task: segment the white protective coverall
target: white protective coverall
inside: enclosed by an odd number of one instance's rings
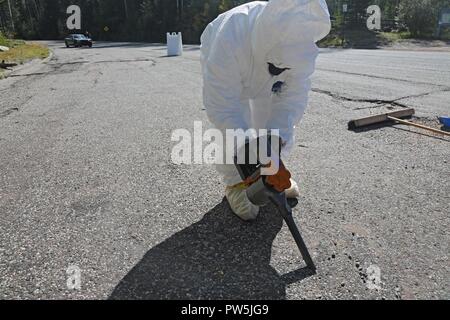
[[[204,84],[203,93],[204,103],[208,117],[215,127],[225,132],[226,129],[279,129],[284,146],[282,154],[285,158],[294,144],[294,129],[303,116],[308,100],[308,93],[310,89],[310,77],[314,71],[318,50],[316,43],[327,35],[331,28],[329,12],[325,0],[272,0],[268,2],[260,1],[247,3],[222,14],[207,27],[201,37],[201,59]],[[240,183],[242,179],[233,165],[219,165],[218,170],[224,177],[224,182],[229,186]],[[268,62],[281,69],[290,68],[277,76],[270,75]],[[281,92],[274,89],[274,83],[282,83]]]

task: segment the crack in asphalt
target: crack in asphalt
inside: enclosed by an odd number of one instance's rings
[[[57,57],[53,57],[52,62],[43,63],[51,68],[49,71],[39,72],[35,72],[23,74],[11,74],[7,77],[16,78],[23,78],[20,81],[23,87],[25,79],[33,79],[32,76],[41,77],[45,77],[46,75],[57,74],[64,74],[69,73],[75,71],[78,65],[90,65],[112,63],[122,63],[145,62],[151,62],[151,66],[153,67],[157,64],[156,60],[148,58],[128,59],[109,60],[93,61],[85,61],[87,60],[64,62],[59,62]],[[19,112],[19,108],[15,107],[11,107],[3,111],[0,111],[0,118],[5,118],[15,112]],[[0,90],[0,92],[8,91],[17,87],[18,83],[13,83],[11,86]],[[19,105],[24,105],[27,101],[20,101]],[[94,85],[98,84],[98,79],[94,79]],[[100,75],[102,74],[100,71]]]
[[[92,64],[113,63],[120,63],[141,62],[152,62],[154,66],[155,64],[156,66],[156,61],[152,59],[146,58],[140,58],[136,59],[127,59],[109,60],[89,61],[77,61],[73,62],[55,63],[50,63],[47,65],[54,66],[62,66],[66,65],[83,64]]]
[[[13,112],[17,112],[20,110],[17,108],[10,108],[2,112],[0,112],[0,118],[6,117],[7,116],[13,113]]]
[[[389,80],[403,82],[415,84],[427,85],[429,86],[431,85],[437,87],[443,87],[449,89],[450,89],[450,88],[444,85],[427,82],[419,81],[390,77],[386,77],[368,74],[362,73],[345,71],[330,69],[323,68],[317,67],[316,70],[321,71],[339,73],[343,74],[359,76],[378,79],[385,80]]]
[[[316,93],[323,94],[327,95],[335,99],[344,101],[355,102],[367,103],[376,104],[379,106],[375,107],[368,107],[370,108],[374,108],[381,107],[384,105],[389,105],[396,106],[404,108],[409,108],[408,106],[402,103],[401,103],[397,101],[405,98],[395,99],[393,100],[375,99],[360,98],[348,97],[341,95],[340,94],[331,92],[331,91],[314,88],[311,90]],[[356,110],[364,109],[368,109],[366,108],[360,108]]]
[[[59,63],[47,63],[53,70],[46,72],[39,72],[23,74],[10,74],[9,77],[23,77],[38,76],[58,73],[64,66],[70,66],[82,64],[92,64],[121,63],[144,62],[151,62],[152,66],[156,66],[156,60],[152,59],[122,59],[118,60],[111,60],[91,61],[93,62],[87,61],[79,61]],[[75,70],[68,70],[66,71],[60,71],[63,73],[68,73]]]
[[[417,98],[426,96],[437,93],[444,92],[450,92],[450,87],[445,87],[444,89],[431,91],[419,94],[414,95],[410,95],[398,98],[398,99],[395,100],[402,100],[412,98]]]
[[[140,62],[152,62],[152,66],[155,66],[156,64],[156,60],[152,59],[128,59],[130,60],[124,59],[121,59],[117,60],[104,60],[91,62],[92,64],[109,63],[121,63]]]
[[[83,64],[89,63],[89,61],[75,61],[71,62],[57,63],[47,63],[47,65],[51,66],[55,66],[57,67],[66,65],[70,65]]]
[[[46,72],[37,72],[35,73],[19,74],[12,74],[7,77],[10,77],[12,78],[17,77],[23,77],[36,76],[49,74]]]
[[[441,90],[437,90],[419,94],[405,96],[395,99],[390,100],[380,99],[357,98],[344,96],[338,93],[334,93],[330,91],[314,88],[311,90],[316,93],[323,94],[327,95],[335,99],[345,101],[366,103],[375,104],[378,106],[364,107],[356,108],[353,110],[359,110],[372,109],[379,108],[386,105],[389,105],[393,107],[409,108],[411,107],[398,101],[413,98],[418,98],[441,92],[450,92],[450,88],[446,88]]]

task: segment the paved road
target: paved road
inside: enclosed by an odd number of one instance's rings
[[[296,216],[318,266],[318,274],[312,277],[305,271],[289,232],[272,208],[264,209],[257,223],[244,224],[232,215],[223,197],[223,186],[211,166],[177,166],[170,163],[171,131],[180,128],[193,129],[193,122],[199,120],[208,126],[201,100],[201,82],[198,47],[187,47],[184,57],[167,58],[163,47],[155,45],[117,43],[99,44],[94,49],[65,49],[61,43],[50,42],[54,56],[44,64],[34,64],[21,68],[0,84],[0,298],[54,299],[131,298],[213,298],[332,299],[348,298],[395,299],[450,298],[449,241],[449,140],[401,126],[387,127],[357,133],[348,131],[345,125],[351,119],[409,105],[416,108],[419,122],[437,126],[435,116],[450,112],[450,56],[445,52],[326,50],[320,55],[310,107],[297,133],[297,144],[288,165],[301,184],[302,195]],[[81,290],[68,290],[68,266],[81,268]]]

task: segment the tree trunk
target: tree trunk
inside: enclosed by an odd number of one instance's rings
[[[15,33],[15,29],[14,20],[12,12],[10,0],[8,0],[9,14],[10,12],[11,23],[14,34]]]
[[[126,19],[128,19],[128,7],[127,0],[124,0],[125,15]]]

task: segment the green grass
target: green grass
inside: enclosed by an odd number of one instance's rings
[[[446,28],[446,29],[442,31],[441,38],[441,39],[445,41],[449,41],[450,39],[450,28]]]
[[[380,43],[380,40],[377,33],[366,30],[346,30],[343,32],[333,32],[327,37],[319,43],[319,47],[335,47],[358,48],[377,48]]]
[[[379,37],[385,41],[389,42],[390,43],[400,42],[403,40],[422,40],[435,41],[433,40],[449,41],[450,39],[450,29],[449,31],[448,29],[443,31],[440,37],[438,38],[433,34],[429,34],[423,35],[420,37],[414,37],[411,33],[407,32],[401,32],[397,33],[393,32],[383,32],[379,33]]]
[[[15,41],[16,40],[7,39],[9,38],[5,37],[0,31],[0,46],[12,47],[14,45]]]
[[[404,39],[411,39],[411,34],[408,32],[380,32],[379,35],[382,38],[390,42],[395,42]]]
[[[8,46],[11,50],[4,52],[0,52],[0,62],[4,60],[5,62],[9,63],[13,63],[22,64],[27,61],[34,59],[43,59],[49,56],[50,52],[48,48],[39,44],[33,43],[27,43],[21,40],[12,40],[8,39],[0,38],[0,45]],[[3,70],[0,68],[0,78],[2,78],[2,74]]]
[[[343,44],[343,38],[337,35],[329,35],[319,43],[319,46],[323,48],[330,47],[341,47]]]
[[[49,56],[49,49],[39,44],[33,43],[26,43],[23,41],[18,40],[10,41],[10,50],[5,52],[0,52],[0,61],[5,60],[5,62],[10,62],[19,63],[19,64],[32,59],[43,59]]]
[[[405,40],[416,40],[409,32],[372,32],[368,30],[348,30],[343,33],[334,31],[327,37],[318,43],[320,47],[334,47],[357,48],[374,49],[379,47],[388,45]],[[450,31],[445,31],[439,40],[448,41]],[[438,40],[432,36],[434,35],[428,35],[430,36],[420,38],[422,40]]]

